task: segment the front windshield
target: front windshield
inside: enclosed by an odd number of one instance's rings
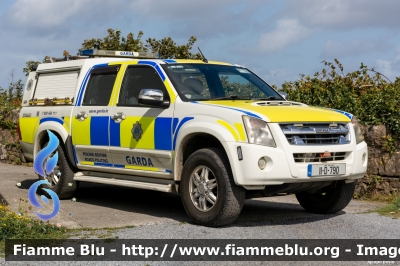
[[[218,65],[210,64],[166,64],[162,66],[174,85],[183,100],[191,101],[212,100],[237,99],[250,99],[273,100],[284,100],[282,96],[254,74],[245,68],[233,66]]]

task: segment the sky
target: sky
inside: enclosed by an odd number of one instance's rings
[[[362,62],[369,67],[379,71],[393,81],[400,73],[400,0],[255,0],[172,0],[166,1],[151,0],[0,0],[0,87],[7,88],[11,80],[10,73],[14,72],[14,80],[20,79],[26,84],[26,78],[22,70],[28,60],[42,61],[45,56],[60,57],[65,49],[72,55],[76,54],[84,40],[90,38],[102,38],[106,36],[108,28],[119,29],[125,37],[130,31],[136,36],[139,31],[144,31],[143,39],[170,37],[179,44],[186,44],[191,35],[197,38],[193,52],[199,47],[208,60],[222,61],[245,66],[269,83],[280,87],[283,82],[299,80],[299,74],[312,75],[323,68],[322,60],[333,62],[336,57],[343,65],[346,73],[357,70]]]

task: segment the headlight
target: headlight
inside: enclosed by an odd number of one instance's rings
[[[274,140],[270,131],[267,123],[261,120],[247,116],[243,116],[243,119],[247,134],[248,142],[254,144],[263,145],[265,146],[276,147],[275,141]]]
[[[358,144],[362,142],[363,140],[364,142],[364,137],[361,131],[360,126],[356,117],[354,115],[351,121],[353,125],[354,130],[356,139],[356,144]]]

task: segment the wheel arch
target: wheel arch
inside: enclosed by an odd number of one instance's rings
[[[67,156],[69,163],[75,168],[77,167],[75,162],[72,144],[71,137],[65,128],[60,123],[52,121],[48,121],[50,122],[45,122],[41,124],[38,128],[35,139],[35,143],[34,147],[33,158],[35,158],[37,154],[44,146],[49,140],[48,133],[47,135],[47,130],[51,131],[59,140],[60,144],[64,150]]]
[[[219,148],[224,152],[228,159],[231,169],[233,170],[232,158],[228,152],[225,143],[227,141],[235,141],[235,140],[231,133],[226,129],[224,127],[213,124],[211,125],[204,125],[204,123],[200,123],[197,126],[196,123],[191,123],[185,127],[180,130],[175,151],[174,160],[174,181],[180,181],[183,168],[185,162],[190,155],[194,152],[200,149],[212,147]],[[236,180],[234,171],[232,171],[233,176],[234,180]]]

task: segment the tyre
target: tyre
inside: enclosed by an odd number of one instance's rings
[[[39,175],[39,178],[48,181],[51,185],[43,185],[44,188],[49,188],[57,194],[60,199],[66,199],[72,197],[77,187],[77,182],[73,180],[74,174],[72,167],[66,158],[65,153],[63,147],[59,145],[57,148],[58,155],[58,159],[57,164],[52,172],[43,177]]]
[[[346,184],[344,181],[337,181],[326,187],[314,193],[307,192],[303,192],[296,194],[296,197],[301,206],[307,211],[309,212],[321,214],[330,214],[338,212],[345,208],[348,205],[352,198],[355,190],[355,184],[354,182]]]
[[[245,195],[245,191],[243,187],[237,186],[234,182],[229,162],[225,154],[221,149],[213,148],[205,148],[197,151],[190,155],[184,165],[181,180],[181,196],[184,207],[188,215],[193,219],[195,223],[208,226],[221,226],[229,224],[236,220],[240,213],[243,206]]]

